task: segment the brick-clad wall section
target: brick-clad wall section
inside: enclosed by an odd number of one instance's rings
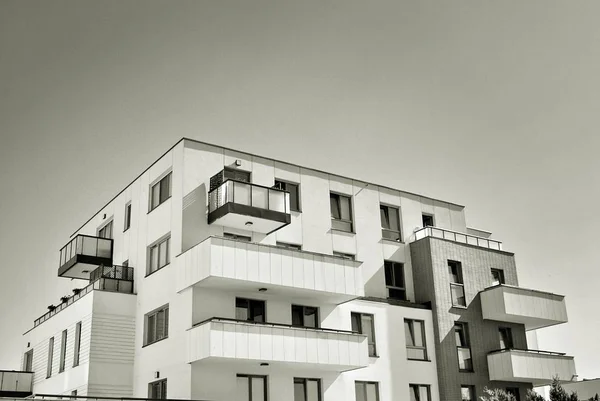
[[[483,320],[479,292],[492,284],[491,268],[503,269],[506,284],[517,286],[518,282],[514,254],[461,244],[446,240],[428,237],[410,244],[415,288],[415,298],[418,303],[431,302],[434,320],[440,400],[447,401],[461,401],[460,385],[474,385],[476,389],[476,398],[483,394],[484,387],[493,388],[520,387],[521,400],[525,399],[526,389],[533,387],[529,384],[501,382],[490,382],[487,361],[487,353],[500,348],[498,327],[511,327],[515,348],[527,348],[524,325]],[[468,323],[474,372],[460,372],[458,368],[458,359],[454,331],[454,321],[462,321]],[[461,262],[467,308],[452,307],[448,266],[448,259]]]

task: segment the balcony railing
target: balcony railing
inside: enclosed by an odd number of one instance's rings
[[[15,396],[24,397],[30,395],[32,391],[32,382],[33,374],[32,372],[0,370],[0,398],[6,396],[11,397]]]
[[[453,241],[459,243],[481,247],[496,250],[502,250],[502,242],[458,232],[437,227],[427,226],[415,231],[414,235],[415,237],[415,241],[428,237],[438,238]]]
[[[220,185],[209,192],[209,213],[213,212],[222,206],[228,203],[250,206],[255,208],[290,214],[290,196],[289,192],[274,188],[266,187],[254,184],[231,180],[227,180]]]
[[[101,264],[108,265],[112,265],[113,247],[113,240],[109,239],[84,235],[79,234],[74,238],[60,250],[59,273],[61,277],[77,264],[97,266]],[[80,268],[74,278],[88,278],[85,275],[81,276]]]
[[[512,348],[510,349],[503,349],[490,352],[487,357],[489,370],[490,380],[495,381],[502,381],[532,383],[535,387],[549,384],[553,379],[557,375],[561,381],[571,381],[576,374],[575,366],[573,357],[557,352]]]

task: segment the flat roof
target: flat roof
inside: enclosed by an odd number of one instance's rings
[[[407,191],[355,178],[349,177],[334,173],[328,172],[314,168],[299,165],[294,163],[243,151],[190,138],[183,137],[179,140],[138,175],[126,186],[107,202],[71,235],[72,238],[75,235],[102,210],[113,201],[131,185],[163,157],[167,154],[183,141],[188,141],[200,144],[214,147],[238,153],[255,157],[259,157],[268,160],[317,172],[350,180],[364,182],[371,185],[416,196],[464,208],[465,206],[463,205]]]

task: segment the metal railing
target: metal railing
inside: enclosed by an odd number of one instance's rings
[[[256,325],[280,328],[293,329],[305,330],[310,331],[315,331],[340,334],[363,335],[359,333],[351,331],[334,329],[316,327],[297,326],[288,324],[252,321],[218,317],[212,317],[200,322],[193,325],[192,328],[211,322],[218,322],[238,324],[243,324]]]
[[[79,234],[63,247],[60,251],[60,257],[59,266],[63,266],[70,260],[77,255],[83,255],[104,258],[111,258],[112,254],[113,240],[85,235]]]
[[[36,393],[29,397],[27,397],[27,400],[70,400],[68,399],[87,401],[85,400],[102,401],[106,400],[117,401],[117,400],[124,401],[183,401],[180,399],[171,399],[167,398],[163,399],[149,398],[122,397],[94,396],[77,396],[65,394],[40,394]],[[190,399],[184,401],[205,401],[207,400]],[[23,401],[23,399],[7,398],[10,399],[14,399],[19,401]]]
[[[459,243],[467,244],[495,250],[502,250],[502,242],[481,237],[474,236],[469,234],[454,231],[431,226],[424,227],[414,232],[415,241],[427,237],[439,238],[453,241]]]
[[[489,354],[493,354],[514,351],[535,354],[554,356],[565,356],[566,354],[564,353],[549,351],[531,349],[509,348],[503,348],[505,349],[501,349],[490,351]]]
[[[234,180],[227,180],[220,185],[209,192],[209,214],[227,203],[232,203],[289,214],[290,212],[290,196],[289,192],[282,190]]]
[[[116,265],[111,266],[100,266],[96,269],[90,273],[90,282],[96,281],[101,278],[108,278],[121,280],[132,281],[134,280],[134,272],[133,267],[124,266]]]

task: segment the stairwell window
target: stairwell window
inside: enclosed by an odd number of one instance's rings
[[[452,304],[454,306],[466,307],[466,302],[463,279],[462,271],[462,267],[461,263],[456,261],[448,260],[448,269],[450,281]]]
[[[373,357],[377,357],[374,323],[374,316],[371,314],[366,314],[362,313],[352,312],[351,315],[351,321],[352,331],[356,333],[366,335],[368,342],[368,348],[369,356]]]
[[[297,305],[292,305],[292,326],[315,328],[319,328],[319,323],[318,308],[309,306]]]
[[[355,387],[356,401],[379,401],[379,395],[378,384],[379,383],[375,382],[355,381]]]
[[[167,304],[145,315],[145,333],[144,338],[145,340],[144,345],[148,345],[166,338],[168,338],[169,314],[169,305]]]
[[[79,366],[80,352],[81,334],[82,322],[78,322],[76,325],[75,329],[74,346],[74,350],[73,367]]]
[[[108,239],[112,239],[113,237],[113,220],[111,220],[111,221],[107,223],[98,230],[98,237]]]
[[[275,180],[275,184],[273,188],[274,188],[290,192],[290,207],[291,211],[300,212],[299,191],[299,184],[292,183],[284,181],[279,180]]]
[[[384,261],[385,278],[385,282],[388,292],[388,298],[400,300],[406,300],[406,293],[404,273],[404,266],[402,263],[390,261]]]
[[[467,323],[463,322],[455,322],[455,338],[457,349],[459,369],[461,371],[473,372],[473,366],[471,354],[470,341]]]
[[[48,357],[47,364],[47,371],[46,378],[50,378],[52,374],[52,363],[53,359],[54,341],[54,337],[53,337],[49,339]]]
[[[399,213],[399,209],[395,207],[383,205],[380,205],[380,215],[382,230],[382,238],[387,239],[394,241],[400,242],[402,241],[401,234]]]
[[[353,232],[353,221],[352,216],[351,197],[334,193],[330,193],[331,223],[332,229],[349,232]]]
[[[172,174],[170,171],[168,174],[155,183],[151,185],[150,194],[150,204],[149,211],[153,210],[171,197],[171,180]]]
[[[404,321],[407,355],[407,359],[412,360],[427,360],[427,353],[425,332],[424,321],[409,319],[405,319]]]
[[[148,399],[167,399],[167,379],[163,379],[153,382],[149,383],[148,388]]]
[[[430,386],[428,385],[413,384],[409,384],[410,394],[410,401],[430,401],[431,397]]]
[[[66,350],[67,338],[67,330],[63,330],[61,338],[60,360],[59,367],[59,373],[64,371],[65,369]]]
[[[170,235],[160,240],[155,243],[148,248],[148,266],[147,273],[148,275],[155,272],[170,263]]]

